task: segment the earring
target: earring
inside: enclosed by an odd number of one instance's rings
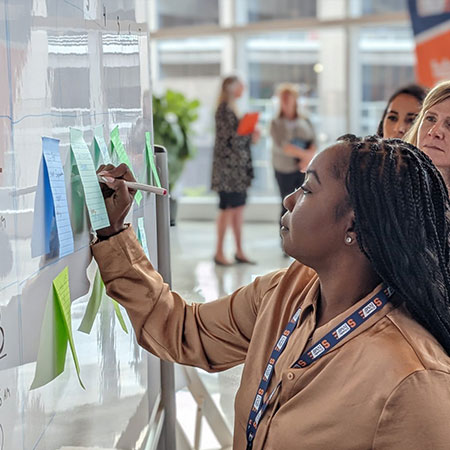
[[[345,242],[348,244],[352,243],[352,238],[349,236],[348,235],[345,239]]]

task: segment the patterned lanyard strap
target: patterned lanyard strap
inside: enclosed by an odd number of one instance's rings
[[[350,315],[336,327],[322,338],[306,350],[291,367],[294,368],[303,368],[308,366],[326,354],[338,344],[342,338],[348,335],[360,326],[371,316],[385,306],[394,292],[390,287],[383,287],[359,309]],[[252,448],[253,443],[259,423],[270,401],[280,384],[277,385],[265,402],[263,400],[272,377],[274,367],[279,357],[284,350],[291,334],[297,325],[302,308],[298,308],[282,334],[278,340],[271,354],[258,388],[249,416],[246,433],[247,437],[247,450]]]

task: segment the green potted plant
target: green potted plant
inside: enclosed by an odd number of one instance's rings
[[[167,149],[169,180],[169,191],[171,194],[171,225],[175,225],[176,205],[176,201],[172,194],[176,182],[181,175],[187,160],[192,158],[195,154],[196,150],[192,143],[192,138],[193,134],[192,125],[198,118],[198,109],[201,103],[196,99],[192,100],[188,100],[182,93],[171,90],[167,90],[162,96],[153,95],[153,120],[154,142],[163,146]]]

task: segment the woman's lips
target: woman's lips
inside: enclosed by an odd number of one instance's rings
[[[424,145],[423,148],[442,152],[446,153],[444,152],[446,151],[441,148],[433,145],[432,145]]]

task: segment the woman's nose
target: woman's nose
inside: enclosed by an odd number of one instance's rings
[[[290,194],[286,196],[283,200],[283,204],[286,209],[291,212],[293,210],[296,200],[297,196],[300,191],[301,190],[297,189]]]
[[[406,125],[404,124],[399,124],[397,129],[396,131],[398,135],[403,136],[406,132]]]
[[[442,138],[443,137],[442,126],[442,122],[441,124],[438,120],[429,130],[428,134],[431,136],[434,136],[438,138]]]

